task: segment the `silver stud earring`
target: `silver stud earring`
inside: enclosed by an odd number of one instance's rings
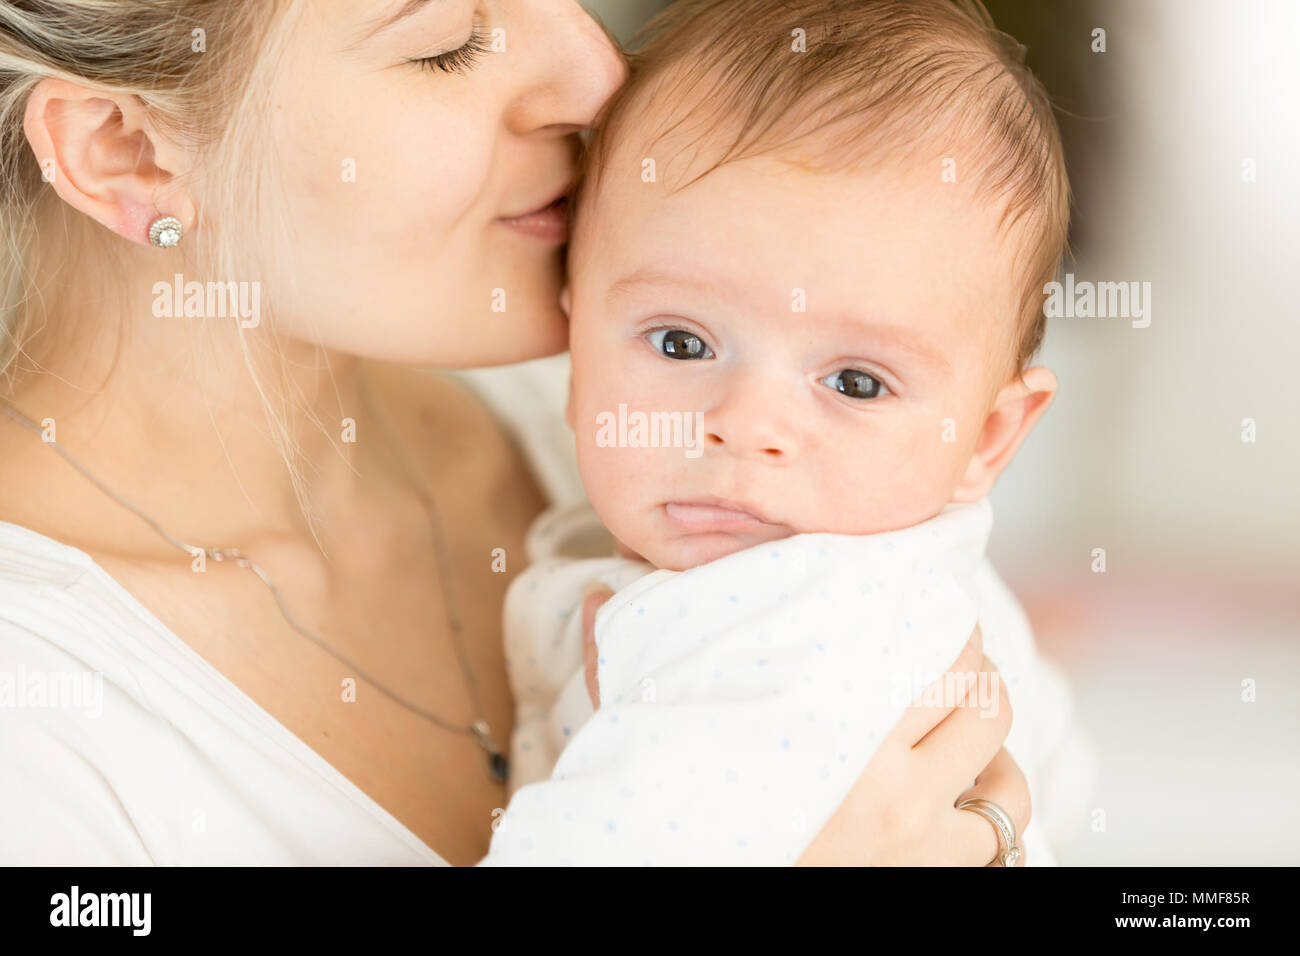
[[[149,239],[152,245],[159,248],[168,248],[176,246],[181,240],[183,233],[182,223],[176,218],[171,216],[162,216],[151,223],[149,230]]]

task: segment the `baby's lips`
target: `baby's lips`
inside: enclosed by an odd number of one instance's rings
[[[701,499],[693,501],[677,501],[665,503],[664,509],[669,523],[679,531],[700,533],[719,532],[750,532],[772,524],[755,510],[750,508],[714,500]]]

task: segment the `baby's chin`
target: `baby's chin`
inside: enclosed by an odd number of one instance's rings
[[[639,552],[644,558],[658,568],[676,571],[685,571],[759,545],[773,539],[756,536],[722,532],[688,534],[658,539]]]

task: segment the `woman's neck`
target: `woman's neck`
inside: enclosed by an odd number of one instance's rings
[[[97,478],[183,539],[223,547],[260,535],[310,536],[311,531],[284,457],[287,450],[302,468],[302,484],[318,515],[333,513],[361,490],[362,457],[374,453],[363,390],[365,365],[354,357],[328,353],[299,341],[275,341],[268,324],[240,332],[234,318],[208,319],[155,316],[153,287],[159,280],[159,258],[133,246],[107,276],[78,275],[75,283],[40,274],[41,288],[58,288],[19,362],[12,405],[43,428],[52,424],[53,438]],[[61,514],[55,523],[83,526],[76,536],[92,546],[147,550],[158,546],[157,535],[128,511],[95,491],[87,480],[29,432],[0,417],[0,487],[6,488],[4,517]],[[268,400],[283,430],[279,439],[265,412]],[[357,441],[348,441],[346,419],[354,420]],[[245,344],[262,386],[249,370]],[[102,289],[121,289],[121,296],[103,294]]]

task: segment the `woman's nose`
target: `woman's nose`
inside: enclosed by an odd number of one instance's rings
[[[616,40],[575,0],[518,0],[519,15],[507,42],[526,44],[519,57],[520,80],[526,87],[516,100],[511,122],[518,134],[545,128],[564,135],[592,126],[601,108],[626,79],[626,60]]]

